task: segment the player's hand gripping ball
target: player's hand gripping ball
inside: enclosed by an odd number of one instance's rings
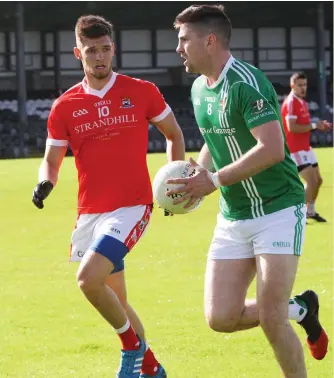
[[[166,184],[166,180],[173,178],[185,178],[194,176],[197,172],[196,168],[191,165],[188,161],[174,161],[163,166],[157,173],[154,178],[152,188],[153,186],[153,195],[160,208],[161,208],[170,213],[175,214],[185,214],[190,212],[196,209],[202,202],[203,198],[198,199],[192,206],[188,208],[184,208],[188,201],[182,202],[178,204],[173,204],[173,200],[181,198],[185,194],[181,193],[178,193],[171,196],[166,196],[165,193],[172,189],[174,189],[178,186],[175,184]],[[177,185],[181,187],[184,185]]]

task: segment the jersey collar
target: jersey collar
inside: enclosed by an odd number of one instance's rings
[[[233,56],[231,55],[221,73],[218,78],[218,79],[214,84],[210,85],[209,86],[206,79],[206,85],[208,89],[213,89],[217,87],[222,81],[226,75],[229,69],[235,60]]]
[[[94,95],[98,97],[103,98],[107,92],[111,89],[115,82],[116,81],[117,73],[113,72],[111,77],[108,83],[100,90],[96,90],[92,88],[89,87],[85,78],[83,79],[82,84],[84,91],[88,94]]]
[[[299,98],[297,95],[296,96],[292,90],[291,93],[292,97],[296,98],[302,105],[303,103],[303,99]]]

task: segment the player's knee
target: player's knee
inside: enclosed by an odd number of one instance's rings
[[[207,323],[210,328],[211,329],[216,332],[227,333],[231,333],[236,332],[239,319],[238,317],[233,314],[214,314],[210,313],[212,314],[206,314],[206,319]]]
[[[86,296],[90,298],[96,296],[99,291],[102,283],[103,286],[103,282],[99,281],[95,276],[90,274],[87,270],[79,269],[77,273],[76,279],[77,281],[78,286],[80,289],[85,295]]]
[[[267,336],[274,336],[278,332],[280,332],[281,326],[287,324],[288,321],[285,313],[286,312],[274,305],[263,309],[259,310],[259,317],[260,325]]]
[[[323,183],[323,180],[321,176],[320,175],[317,179],[317,184],[319,188]]]

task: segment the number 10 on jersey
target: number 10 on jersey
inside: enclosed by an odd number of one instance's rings
[[[109,107],[105,106],[98,108],[98,112],[99,118],[105,117],[109,116],[110,112]]]

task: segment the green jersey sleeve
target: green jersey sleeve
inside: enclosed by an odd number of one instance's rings
[[[276,96],[274,90],[269,86],[264,86],[263,92],[245,82],[239,84],[238,100],[239,104],[239,109],[246,124],[249,129],[259,126],[268,122],[277,120],[280,121],[279,115],[277,112],[277,105]]]

